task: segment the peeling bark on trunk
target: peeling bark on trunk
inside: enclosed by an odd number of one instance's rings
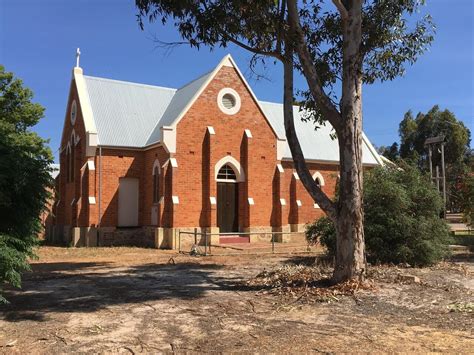
[[[340,191],[337,222],[336,227],[337,236],[336,253],[336,262],[333,277],[333,282],[339,282],[353,278],[357,276],[364,278],[366,266],[364,233],[363,224],[363,175],[362,152],[362,58],[360,53],[361,43],[361,29],[362,17],[360,0],[349,2],[348,17],[343,20],[343,64],[341,110],[341,115],[343,119],[343,126],[338,136],[339,140],[340,162]]]
[[[356,277],[363,278],[366,270],[365,247],[363,223],[363,177],[362,154],[362,64],[361,46],[362,0],[336,2],[341,13],[343,30],[343,63],[341,104],[339,113],[324,92],[317,73],[305,43],[305,36],[300,24],[296,0],[288,0],[288,20],[294,32],[294,45],[311,93],[322,110],[325,117],[335,128],[339,142],[340,164],[340,182],[339,201],[337,206],[328,202],[327,196],[321,193],[312,180],[307,178],[309,174],[294,128],[292,107],[293,89],[293,50],[287,53],[284,68],[285,81],[284,100],[285,129],[295,166],[302,182],[315,201],[319,204],[335,224],[337,234],[335,267],[332,280],[335,284]]]

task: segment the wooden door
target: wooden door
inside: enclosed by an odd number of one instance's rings
[[[119,184],[118,213],[118,226],[125,227],[138,226],[139,193],[139,179],[135,178],[120,178]]]
[[[238,185],[235,183],[217,182],[217,223],[221,233],[238,232]]]

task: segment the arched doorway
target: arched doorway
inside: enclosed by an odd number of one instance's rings
[[[224,164],[219,170],[216,177],[217,185],[217,225],[219,228],[221,233],[225,233],[238,232],[238,192],[237,175],[233,168],[230,164]]]

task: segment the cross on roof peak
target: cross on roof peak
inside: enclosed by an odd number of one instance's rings
[[[77,48],[76,53],[76,67],[80,67],[80,57],[81,51],[80,53],[80,48]]]

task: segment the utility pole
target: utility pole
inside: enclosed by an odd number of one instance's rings
[[[446,184],[445,159],[444,149],[445,143],[445,135],[440,135],[442,136],[433,137],[426,139],[425,144],[428,148],[429,165],[430,175],[430,181],[435,182],[438,192],[440,192],[440,180],[442,181],[443,201],[443,214],[446,218],[446,205],[447,201]],[[439,145],[440,146],[441,160],[441,178],[439,172],[439,166],[440,165],[436,164],[435,169],[435,176],[433,176],[433,148]]]

